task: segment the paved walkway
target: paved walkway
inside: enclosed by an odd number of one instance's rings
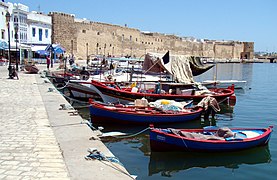
[[[98,132],[94,132],[85,124],[80,116],[70,116],[67,110],[59,110],[60,104],[64,104],[69,105],[65,99],[56,91],[52,92],[48,92],[49,88],[53,88],[52,83],[44,83],[48,80],[42,77],[38,74],[27,74],[23,72],[19,72],[19,80],[7,79],[8,75],[8,69],[4,66],[0,66],[0,141],[0,179],[57,179],[61,180],[66,179],[131,179],[124,167],[113,163],[94,160],[89,161],[84,158],[88,153],[87,148],[96,148],[102,152],[107,156],[112,156],[112,154],[101,141],[89,139],[97,139]]]

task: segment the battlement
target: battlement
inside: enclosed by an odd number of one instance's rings
[[[173,34],[166,34],[155,32],[149,32],[141,31],[138,29],[127,27],[127,24],[123,26],[100,22],[96,22],[85,19],[75,18],[75,15],[58,12],[50,12],[52,19],[53,33],[52,42],[57,42],[67,49],[69,54],[73,54],[78,58],[85,59],[90,54],[98,54],[120,56],[129,55],[139,57],[148,52],[166,53],[168,50],[175,54],[190,55],[217,58],[233,58],[237,59],[241,57],[241,54],[247,53],[250,59],[254,51],[254,43],[252,42],[227,41],[207,40],[201,40],[190,37],[186,38],[177,36]]]

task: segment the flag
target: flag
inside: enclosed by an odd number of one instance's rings
[[[169,61],[169,51],[162,57],[164,64],[167,64]]]

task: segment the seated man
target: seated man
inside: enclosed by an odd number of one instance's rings
[[[80,72],[80,79],[85,80],[87,80],[89,78],[90,74],[89,73],[85,68],[84,66]]]
[[[19,79],[18,75],[14,66],[12,66],[11,69],[9,76],[11,76],[8,78],[13,79],[14,77],[18,77],[16,78]]]

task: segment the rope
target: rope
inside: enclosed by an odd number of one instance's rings
[[[58,92],[64,97],[70,100],[70,102],[76,102],[82,104],[88,104],[85,106],[75,107],[78,108],[84,108],[89,107],[89,103],[87,102],[82,101],[72,98],[68,96],[67,96],[60,91],[57,90],[57,92]],[[52,90],[54,88],[50,88],[52,89],[48,91],[49,92],[55,92]]]
[[[110,167],[111,167],[120,172],[128,176],[132,179],[137,179],[135,178],[131,175],[122,170],[118,167],[113,164],[113,163],[117,163],[124,167],[122,163],[121,163],[117,157],[108,157],[104,155],[104,154],[97,150],[98,149],[92,148],[94,149],[89,149],[90,154],[85,157],[86,160],[100,160],[98,161],[102,162],[106,165],[108,164],[104,163],[104,161],[106,161],[110,163]]]
[[[102,153],[96,149],[90,149],[88,150],[90,154],[85,157],[85,159],[89,160],[94,159],[92,160],[96,159],[102,161],[100,160],[108,161],[112,162],[117,163],[123,166],[123,165],[119,160],[117,157],[110,157],[106,156]]]
[[[67,86],[69,82],[68,80],[64,86],[59,88],[57,86],[56,88],[57,90],[61,90],[67,87]]]
[[[188,147],[183,138],[179,135],[182,140],[183,143],[186,147],[188,150]]]
[[[146,127],[148,128],[142,130],[137,133],[129,135],[123,136],[109,136],[112,137],[120,139],[123,138],[128,138],[136,136],[143,133],[144,132],[150,129],[150,127]],[[100,137],[101,139],[101,136]]]
[[[60,91],[61,96],[62,94],[63,96],[71,101],[72,101],[84,104],[88,104],[90,103],[82,101],[72,98],[71,98],[68,96],[67,96],[61,92]]]
[[[85,120],[84,118],[84,123],[86,123],[91,129],[92,130],[97,130],[97,128],[95,128],[89,120]]]
[[[87,108],[91,105],[86,105],[88,106],[74,106],[75,109],[78,109]]]

